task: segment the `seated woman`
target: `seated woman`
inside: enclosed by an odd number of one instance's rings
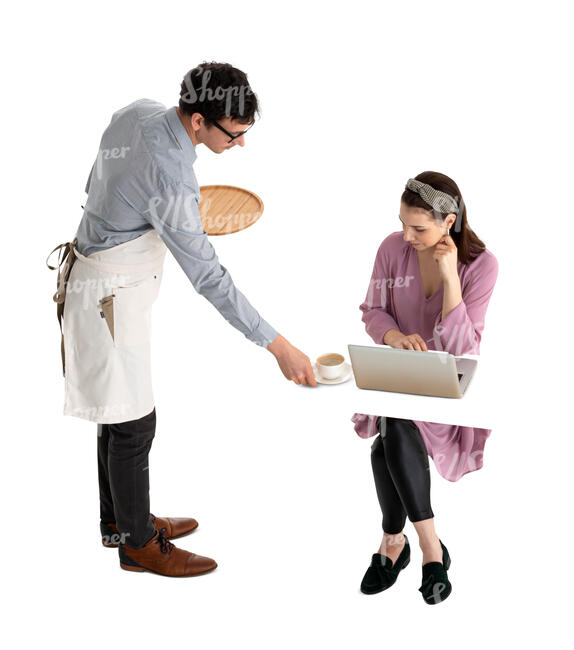
[[[451,178],[436,172],[424,172],[409,181],[401,197],[400,212],[402,231],[390,234],[379,246],[366,299],[360,306],[367,332],[376,343],[409,350],[443,350],[455,355],[478,354],[487,306],[497,278],[498,264],[495,257],[468,226],[466,208],[459,188]],[[356,414],[352,417],[358,435],[365,438],[379,434],[372,446],[371,459],[377,493],[383,516],[383,538],[362,581],[361,590],[365,593],[377,593],[393,585],[400,571],[410,561],[410,547],[403,528],[407,516],[414,525],[422,552],[422,594],[426,603],[435,604],[447,598],[452,588],[446,572],[450,564],[448,551],[436,534],[430,500],[429,454],[442,477],[457,482],[464,474],[482,468],[482,452],[491,430],[362,414]]]

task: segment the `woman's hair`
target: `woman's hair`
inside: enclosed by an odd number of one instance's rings
[[[188,115],[199,113],[203,116],[208,125],[227,117],[244,124],[250,124],[259,113],[257,97],[250,88],[246,74],[228,63],[204,62],[186,73],[181,85],[179,107],[182,112]]]
[[[485,245],[472,230],[468,225],[467,220],[466,206],[463,200],[462,195],[456,183],[446,175],[431,171],[426,171],[417,175],[414,179],[424,183],[455,198],[459,206],[457,217],[453,227],[449,233],[457,247],[458,253],[458,259],[466,265],[486,249]],[[442,213],[434,209],[422,199],[419,194],[406,188],[401,197],[401,202],[410,207],[424,210],[433,214],[435,218],[441,225],[448,213]]]

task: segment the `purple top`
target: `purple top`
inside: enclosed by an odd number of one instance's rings
[[[367,332],[377,344],[383,344],[383,337],[388,330],[395,328],[406,334],[418,333],[426,342],[428,349],[446,351],[454,355],[478,354],[486,311],[498,274],[498,264],[494,255],[487,249],[468,264],[457,263],[462,292],[462,302],[442,320],[443,284],[430,298],[425,298],[415,249],[403,239],[403,233],[399,231],[391,234],[382,242],[377,253],[366,299],[360,306]],[[482,468],[484,445],[492,430],[412,420],[419,429],[427,449],[441,475],[448,480],[455,481],[467,473]],[[376,435],[376,415],[356,414],[352,418],[358,436],[366,438]]]

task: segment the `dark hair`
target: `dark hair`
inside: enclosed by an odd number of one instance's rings
[[[485,245],[472,230],[468,225],[467,220],[466,206],[463,200],[462,195],[456,183],[446,175],[431,171],[426,171],[416,175],[415,179],[431,186],[436,190],[444,192],[457,200],[459,208],[454,228],[450,230],[450,234],[458,250],[458,259],[466,265],[486,249]],[[406,188],[401,197],[402,202],[409,207],[422,209],[433,214],[434,218],[441,223],[449,213],[441,213],[425,202],[419,194]]]
[[[250,88],[246,74],[227,63],[204,62],[188,72],[183,79],[180,92],[179,107],[182,112],[188,115],[195,113],[200,113],[209,125],[226,117],[233,119],[243,124],[250,124],[259,113],[257,97]]]

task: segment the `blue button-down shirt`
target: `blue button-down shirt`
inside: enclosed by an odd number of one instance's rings
[[[227,269],[219,263],[216,253],[202,226],[199,210],[200,189],[192,166],[197,157],[194,146],[174,107],[168,109],[160,103],[149,99],[140,99],[114,113],[102,137],[98,155],[92,167],[86,186],[87,198],[83,216],[77,231],[77,250],[84,256],[129,241],[155,228],[190,280],[196,290],[214,305],[226,320],[253,342],[265,347],[275,339],[277,332],[259,314],[235,285]]]

